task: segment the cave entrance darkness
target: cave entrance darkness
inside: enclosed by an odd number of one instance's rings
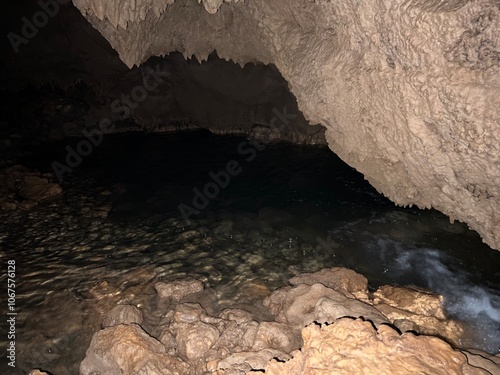
[[[276,67],[257,64],[238,65],[219,59],[215,53],[202,63],[175,53],[163,58],[156,57],[129,71],[116,58],[99,71],[88,68],[79,83],[20,87],[3,105],[6,115],[2,129],[2,166],[24,165],[2,172],[3,206],[1,213],[2,259],[16,259],[18,278],[17,302],[23,309],[19,319],[18,367],[24,372],[37,367],[55,374],[75,374],[93,335],[102,327],[103,317],[117,305],[133,305],[141,310],[141,326],[155,338],[163,337],[164,317],[153,284],[182,279],[198,279],[214,292],[201,301],[212,315],[225,308],[237,306],[250,312],[255,320],[270,318],[260,302],[272,291],[283,286],[295,275],[337,266],[348,267],[367,276],[371,292],[383,284],[416,285],[444,295],[449,316],[468,322],[468,336],[459,344],[497,353],[500,334],[498,269],[500,256],[482,243],[478,235],[459,223],[452,224],[439,212],[398,208],[375,191],[358,172],[345,164],[325,146],[323,127],[308,124]],[[50,189],[62,185],[62,193],[52,195],[43,179],[49,179]],[[63,71],[64,82],[73,72]]]

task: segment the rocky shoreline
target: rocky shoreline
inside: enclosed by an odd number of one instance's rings
[[[466,332],[462,323],[448,318],[443,309],[443,297],[425,290],[403,287],[383,286],[373,293],[368,291],[368,282],[365,277],[349,269],[335,267],[312,273],[301,274],[289,280],[290,285],[265,294],[256,286],[253,292],[256,302],[251,305],[221,306],[215,290],[194,279],[173,280],[168,282],[151,281],[150,304],[129,304],[125,295],[117,304],[103,304],[101,330],[95,333],[80,368],[80,375],[107,374],[199,374],[240,375],[258,372],[269,374],[352,374],[369,373],[390,374],[500,374],[500,356],[461,348],[461,341]],[[92,292],[105,300],[107,286],[102,283]],[[44,374],[35,369],[30,375]]]

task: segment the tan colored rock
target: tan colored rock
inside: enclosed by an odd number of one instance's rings
[[[483,368],[489,372],[494,375],[500,374],[500,358],[497,356],[493,356],[487,353],[483,352],[479,350],[472,349],[467,351],[463,350],[462,351],[467,357],[469,364],[474,367]]]
[[[163,375],[183,375],[188,373],[189,369],[188,365],[179,359],[166,354],[164,346],[158,341],[150,336],[137,325],[120,325],[113,327],[104,329],[96,333],[93,337],[85,358],[80,365],[80,375],[90,375],[98,373],[109,375],[138,374]]]
[[[140,325],[143,321],[143,316],[142,311],[135,306],[131,305],[117,305],[106,315],[103,321],[102,325],[103,329],[121,324],[132,324],[134,323]]]
[[[229,369],[242,371],[261,370],[265,370],[273,358],[277,358],[281,360],[287,360],[291,358],[289,355],[278,350],[274,349],[265,349],[255,352],[241,352],[232,354],[228,357],[218,362],[217,369],[222,370],[227,370]]]
[[[195,323],[179,326],[176,331],[176,341],[179,354],[188,361],[194,361],[205,358],[208,352],[212,347],[220,336],[220,332],[212,325],[201,322],[195,322]]]
[[[278,289],[265,299],[263,303],[275,317],[277,322],[287,323],[299,329],[313,322],[323,323],[332,322],[337,319],[344,316],[355,317],[363,317],[377,324],[388,322],[387,318],[372,306],[361,301],[347,297],[343,294],[332,289],[328,288],[321,284],[315,284],[311,286],[303,284],[292,288],[288,287]]]
[[[249,321],[253,320],[253,318],[252,314],[244,310],[239,309],[235,309],[227,308],[229,309],[224,309],[219,315],[220,318],[228,320],[232,320],[239,324]]]
[[[252,350],[257,351],[264,349],[276,349],[286,353],[290,353],[293,350],[300,348],[302,342],[301,341],[300,331],[291,327],[287,324],[274,322],[260,322],[253,344]]]
[[[379,304],[374,306],[379,311],[387,317],[392,322],[399,320],[405,320],[413,322],[418,326],[417,330],[419,333],[441,337],[458,346],[464,333],[464,328],[460,322],[453,320],[442,320],[432,316],[419,315],[384,304]]]
[[[416,336],[410,333],[400,335],[397,331],[383,324],[376,331],[370,323],[359,320],[341,319],[330,325],[311,325],[303,329],[302,333],[304,344],[301,350],[292,353],[293,359],[284,363],[274,361],[267,367],[266,374],[275,375],[350,375],[354,374],[405,375],[423,374],[448,375],[486,375],[492,373],[483,369],[469,365],[466,356],[460,352],[454,350],[445,342],[437,338],[425,336]]]
[[[196,0],[137,0],[74,0],[74,4],[104,36],[128,66],[141,63],[154,55],[164,55],[175,50],[203,61],[215,49],[219,56],[243,64],[256,61],[274,64],[288,82],[301,110],[310,122],[325,125],[328,145],[339,157],[362,173],[374,187],[399,205],[417,205],[423,208],[435,208],[477,230],[490,246],[500,250],[500,153],[498,120],[500,116],[500,10],[496,0],[460,1],[412,0],[404,3],[388,0],[361,2],[278,0],[271,2],[264,0],[229,2],[206,0],[201,4]]]
[[[193,294],[200,293],[204,290],[203,283],[198,280],[180,280],[168,283],[159,282],[155,284],[155,288],[159,296],[160,300],[170,300],[174,302],[178,302]]]
[[[168,327],[163,330],[158,339],[164,346],[166,349],[168,354],[171,354],[176,353],[176,344],[175,335],[173,331]]]
[[[341,292],[350,297],[354,297],[360,299],[368,299],[368,281],[366,277],[350,269],[339,267],[334,267],[330,269],[326,268],[314,273],[304,273],[294,277],[289,280],[290,284],[295,285],[303,284],[310,285],[316,284],[318,283],[337,291]]]
[[[259,329],[259,323],[254,321],[249,321],[238,324],[234,321],[230,321],[226,325],[221,334],[220,338],[214,346],[214,348],[221,357],[232,352],[241,352],[250,351],[254,345],[257,333]]]
[[[417,333],[421,333],[420,327],[414,322],[410,320],[406,319],[396,319],[392,321],[392,324],[396,327],[402,332],[406,332],[411,331]]]
[[[419,315],[429,316],[433,316],[439,319],[446,319],[446,318],[443,308],[444,297],[429,291],[420,290],[407,287],[398,287],[386,285],[379,288],[374,294],[374,304],[384,303],[391,306]]]
[[[45,372],[38,370],[34,369],[36,370],[32,370],[29,374],[30,375],[50,375],[46,372]]]
[[[177,305],[174,311],[172,322],[172,325],[193,323],[201,320],[203,315],[205,317],[205,310],[199,304],[187,303],[182,303],[184,304]]]

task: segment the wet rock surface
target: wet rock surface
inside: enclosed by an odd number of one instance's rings
[[[29,169],[21,165],[15,165],[0,171],[0,207],[4,210],[13,210],[18,209],[27,210],[32,208],[40,202],[57,196],[62,193],[62,186],[56,182],[55,177],[52,173],[47,173],[43,174]]]
[[[85,375],[89,375],[97,373],[113,375],[146,373],[151,374],[166,374],[179,375],[188,373],[188,367],[185,363],[178,359],[170,356],[165,352],[165,347],[158,341],[149,336],[138,325],[119,325],[98,332],[93,338],[86,357],[80,366],[80,374]]]
[[[374,293],[374,303],[376,304],[385,303],[389,305],[418,315],[433,316],[439,319],[445,319],[445,315],[443,307],[444,298],[429,291],[420,290],[409,288],[387,286],[383,286]]]
[[[325,269],[316,273],[299,275],[290,280],[294,285],[276,290],[262,302],[277,321],[265,321],[242,309],[224,309],[217,316],[209,314],[200,304],[182,301],[192,295],[208,289],[198,280],[177,280],[154,285],[159,300],[167,298],[173,302],[167,306],[156,305],[162,311],[149,311],[153,315],[160,314],[161,330],[155,329],[151,324],[137,325],[131,320],[139,320],[138,308],[122,305],[112,308],[104,320],[118,324],[101,330],[94,335],[86,356],[80,366],[80,375],[97,374],[199,374],[208,372],[223,375],[244,375],[256,370],[271,374],[353,374],[357,373],[406,374],[424,373],[443,374],[495,374],[500,372],[500,366],[483,352],[467,353],[456,350],[440,338],[422,335],[418,336],[413,332],[400,333],[391,323],[398,324],[391,314],[384,315],[384,309],[378,310],[382,298],[401,311],[414,310],[405,319],[408,324],[416,320],[424,332],[442,328],[438,326],[426,327],[426,321],[415,319],[414,316],[440,317],[442,324],[449,323],[442,314],[442,297],[427,292],[387,286],[380,288],[375,298],[362,301],[352,297],[352,290],[345,290],[345,285],[358,285],[355,289],[365,289],[364,277],[351,270],[336,268],[332,272],[342,275],[343,283],[336,283],[334,278],[330,284],[339,286],[337,290],[318,284],[300,284],[298,280],[319,280],[333,270]],[[416,306],[424,306],[422,299],[433,301],[432,309],[421,310]],[[172,291],[176,291],[177,298],[171,299]],[[161,332],[156,336],[150,332]]]
[[[25,373],[37,368],[58,375],[76,375],[94,334],[103,328],[104,319],[108,317],[111,328],[139,323],[137,309],[142,313],[141,329],[164,346],[166,355],[183,361],[196,371],[207,368],[216,371],[249,371],[253,353],[259,353],[258,367],[270,354],[286,360],[292,351],[301,347],[300,325],[283,320],[279,322],[262,301],[284,288],[285,294],[296,288],[320,290],[309,316],[331,321],[344,314],[359,316],[368,314],[357,310],[381,306],[397,309],[399,316],[383,318],[401,329],[421,332],[427,321],[415,323],[418,314],[382,303],[373,304],[371,291],[384,284],[412,285],[412,279],[395,280],[398,271],[413,277],[416,267],[438,274],[440,284],[456,281],[447,269],[464,271],[459,262],[468,262],[448,255],[471,250],[474,255],[481,244],[477,236],[460,224],[450,225],[445,217],[433,213],[390,208],[367,214],[365,197],[373,197],[361,186],[351,197],[341,191],[338,206],[327,200],[330,185],[323,180],[306,184],[304,192],[295,182],[301,170],[310,174],[319,159],[311,156],[312,146],[305,153],[312,163],[301,161],[302,149],[277,146],[268,147],[273,162],[293,158],[294,169],[282,174],[266,167],[266,153],[259,154],[253,173],[251,164],[234,187],[236,193],[212,202],[208,211],[188,226],[168,204],[178,204],[177,185],[172,185],[170,178],[157,181],[165,172],[165,161],[170,159],[169,153],[153,163],[160,168],[153,174],[142,159],[131,153],[126,161],[127,146],[115,154],[119,161],[102,170],[103,159],[90,158],[65,182],[63,200],[40,202],[33,210],[0,211],[0,260],[15,259],[19,269],[18,302],[23,308],[18,317],[19,327],[18,364]],[[203,347],[199,359],[192,355],[196,343],[189,328],[193,324],[202,327],[211,344],[219,332],[214,344]],[[496,354],[496,342],[481,331],[471,342],[460,341],[460,347],[478,347]],[[192,197],[192,187],[205,178],[206,164],[202,164],[197,182],[185,182],[186,202]],[[364,277],[351,271],[331,267],[346,264],[369,275],[371,289],[367,293]],[[203,138],[198,145],[209,144],[199,155],[205,160],[212,150],[220,151],[220,142],[213,148],[210,139]],[[238,182],[259,201],[247,198],[241,203]],[[116,140],[109,138],[99,151],[112,158],[115,153],[105,149]],[[264,195],[270,188],[268,176],[278,181],[275,194]],[[218,369],[218,363],[233,355],[230,366]],[[167,173],[182,173],[183,165],[176,169],[177,158]],[[341,170],[338,177],[341,184],[347,184],[346,175],[349,171]],[[167,147],[175,156],[181,152],[174,142]],[[325,193],[317,199],[311,194],[322,186]],[[149,140],[141,145],[148,152],[155,148]],[[355,236],[363,241],[350,243],[343,235]],[[319,235],[327,242],[325,249],[316,241]],[[263,184],[257,186],[251,182],[263,175]],[[285,311],[288,305],[276,300],[277,307]],[[156,289],[161,284],[168,293],[160,295]],[[0,373],[8,373],[5,363],[0,363]],[[231,139],[227,144],[234,152],[236,143]],[[295,189],[284,195],[283,186]],[[177,338],[183,342],[181,357]],[[116,178],[115,169],[126,173]],[[159,142],[157,147],[165,150],[165,142]],[[100,163],[98,169],[90,169],[94,162]],[[142,168],[128,168],[134,162]],[[387,293],[387,300],[399,300]],[[293,286],[286,282],[296,276]],[[487,266],[496,264],[493,256]],[[0,322],[0,329],[5,330],[5,322]],[[488,250],[484,256],[497,253]],[[446,253],[446,247],[455,247]],[[360,300],[354,298],[359,291]]]
[[[135,306],[131,305],[118,305],[111,310],[104,318],[102,325],[103,328],[107,328],[115,326],[121,324],[134,324],[141,325],[143,321],[143,315],[142,311]]]
[[[303,284],[311,285],[319,283],[329,288],[339,291],[348,296],[353,296],[359,299],[368,299],[368,280],[362,275],[350,269],[339,267],[335,267],[330,269],[324,269],[314,273],[307,273],[296,276],[289,280],[290,284],[294,285]]]
[[[377,325],[388,322],[384,315],[368,304],[353,298],[348,298],[342,293],[326,287],[321,284],[314,284],[311,286],[303,284],[292,288],[284,288],[276,291],[264,300],[264,304],[271,312],[275,317],[278,322],[288,323],[300,329],[305,326],[314,322],[323,323],[327,323],[332,322],[338,318],[346,316],[359,317],[361,316],[373,321]]]
[[[284,363],[274,361],[268,366],[266,374],[284,375],[297,374],[361,374],[366,373],[389,374],[413,374],[424,373],[448,375],[453,374],[464,374],[485,375],[499,373],[500,367],[492,368],[495,372],[491,372],[480,366],[476,367],[468,363],[467,356],[461,352],[452,349],[448,344],[436,338],[424,336],[418,336],[408,333],[402,335],[392,328],[386,325],[382,325],[375,329],[372,324],[359,319],[355,320],[345,318],[338,320],[330,325],[311,325],[303,329],[302,333],[304,344],[300,351],[293,352],[293,359]]]

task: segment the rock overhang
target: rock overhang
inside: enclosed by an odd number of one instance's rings
[[[150,57],[177,51],[204,61],[215,49],[221,58],[230,59],[240,64],[257,61],[274,64],[285,78],[303,113],[310,122],[324,124],[329,147],[345,161],[362,173],[376,189],[396,203],[440,210],[451,218],[465,222],[480,234],[486,243],[496,249],[500,247],[500,146],[497,141],[500,137],[500,31],[500,10],[494,1],[409,1],[402,3],[386,0],[362,4],[288,0],[270,2],[260,1],[185,0],[169,1],[147,0],[134,1],[74,0],[75,5],[109,42],[128,66],[139,65]]]

